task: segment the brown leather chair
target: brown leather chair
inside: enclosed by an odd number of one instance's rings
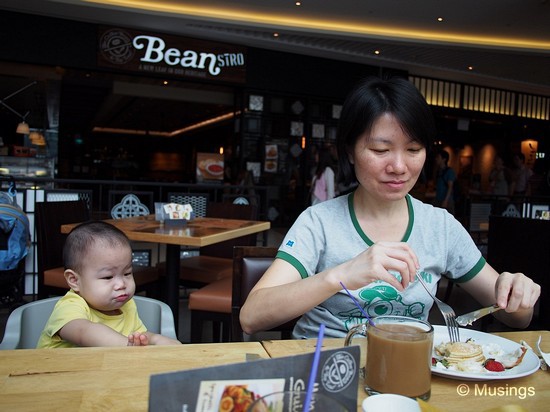
[[[243,341],[243,333],[239,319],[240,310],[250,291],[274,260],[278,248],[270,247],[248,246],[238,246],[234,249],[233,268],[233,277],[222,279],[191,293],[189,297],[189,308],[191,312],[191,343],[201,342],[204,322],[212,321],[214,325],[213,340],[220,340],[219,332],[221,327],[221,341]],[[283,338],[290,338],[296,319],[270,330],[274,331],[280,331]]]

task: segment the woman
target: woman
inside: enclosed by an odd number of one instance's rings
[[[495,195],[502,196],[507,196],[509,192],[508,185],[508,173],[503,161],[501,157],[496,156],[494,162],[494,166],[490,173],[489,178],[490,192]]]
[[[503,310],[497,313],[500,320],[511,326],[526,327],[532,318],[533,307],[540,293],[540,287],[522,273],[498,273],[486,263],[468,233],[447,211],[421,202],[408,195],[419,177],[435,132],[434,120],[427,104],[415,87],[405,79],[395,78],[384,80],[369,78],[360,84],[347,98],[343,106],[338,135],[338,150],[341,172],[347,182],[357,179],[359,185],[354,192],[308,208],[298,218],[285,237],[274,262],[251,292],[241,312],[240,319],[245,333],[252,333],[267,329],[302,315],[294,330],[294,338],[312,338],[317,336],[319,324],[325,323],[327,337],[343,337],[350,327],[365,320],[352,301],[342,289],[341,282],[351,291],[370,315],[396,314],[426,319],[433,302],[415,279],[417,271],[429,284],[434,295],[442,274],[458,282],[482,305],[497,303]]]
[[[317,165],[315,174],[312,180],[312,185],[311,202],[313,206],[324,201],[329,200],[335,197],[335,175],[333,169],[331,168],[332,158],[329,149],[322,147],[316,155],[317,159]]]

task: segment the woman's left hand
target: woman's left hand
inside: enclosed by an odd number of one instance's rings
[[[495,292],[497,299],[497,304],[508,313],[516,312],[523,309],[532,309],[540,296],[541,289],[539,285],[522,273],[517,273],[503,272],[498,278],[495,285]]]

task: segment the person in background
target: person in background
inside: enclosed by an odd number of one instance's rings
[[[335,197],[335,173],[331,167],[332,163],[332,158],[329,148],[322,147],[317,154],[317,165],[315,173],[312,180],[311,200],[311,204],[314,205],[333,198]]]
[[[308,208],[302,212],[285,236],[274,261],[250,293],[240,313],[240,321],[244,331],[249,334],[265,330],[300,317],[293,331],[293,338],[317,338],[320,323],[326,325],[326,337],[344,337],[351,327],[367,321],[342,286],[346,286],[368,315],[374,317],[382,314],[407,316],[427,320],[433,301],[415,277],[423,276],[435,296],[438,282],[443,275],[458,283],[484,307],[497,303],[502,309],[495,316],[511,327],[527,327],[531,321],[534,306],[540,294],[540,286],[522,273],[497,273],[485,260],[464,226],[445,210],[424,203],[410,196],[409,192],[414,186],[424,166],[427,154],[436,134],[433,116],[427,103],[413,84],[404,78],[396,77],[384,80],[372,76],[360,83],[347,97],[342,109],[337,138],[340,171],[346,182],[358,181],[357,190]]]
[[[504,164],[503,159],[499,156],[495,156],[493,168],[490,173],[489,178],[490,193],[494,195],[501,196],[506,196],[509,194],[508,183],[508,171]]]
[[[38,341],[37,348],[62,348],[82,346],[126,346],[169,345],[182,344],[179,341],[148,331],[140,319],[133,298],[135,290],[135,284],[132,271],[132,252],[129,240],[123,232],[108,223],[97,221],[81,224],[72,230],[66,240],[63,251],[66,281],[71,289],[57,303]]]
[[[437,151],[435,158],[437,168],[436,181],[436,186],[435,206],[446,209],[449,213],[454,214],[455,209],[454,196],[453,198],[454,189],[453,187],[456,183],[456,174],[452,168],[448,166],[449,156],[448,152],[442,149]]]
[[[512,171],[512,182],[510,186],[510,195],[515,196],[521,196],[526,195],[529,180],[532,175],[532,170],[528,168],[525,164],[525,157],[522,152],[514,154],[513,159],[514,168]]]

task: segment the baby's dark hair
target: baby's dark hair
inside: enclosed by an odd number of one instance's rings
[[[82,271],[82,262],[83,258],[94,244],[99,241],[105,242],[110,246],[126,246],[131,249],[130,242],[125,234],[120,230],[111,224],[101,221],[90,221],[79,225],[70,232],[65,242],[63,250],[63,257],[65,269],[71,269],[77,272]]]

